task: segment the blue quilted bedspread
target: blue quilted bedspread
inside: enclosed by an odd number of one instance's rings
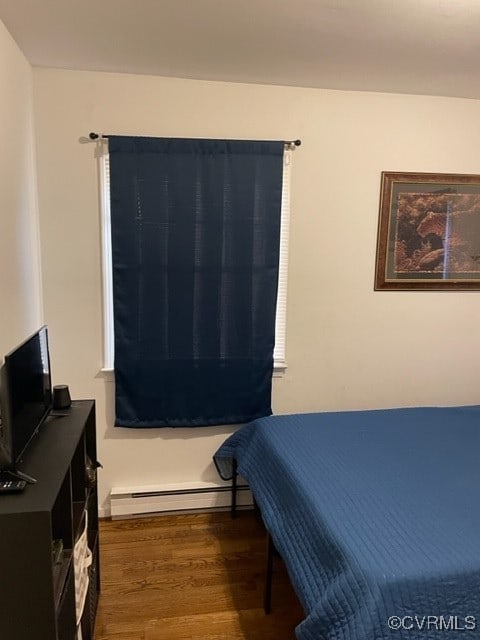
[[[292,415],[261,418],[241,428],[222,445],[213,458],[223,479],[231,478],[233,457],[237,460],[239,474],[248,480],[274,542],[286,564],[293,585],[307,615],[296,630],[297,639],[306,640],[420,640],[462,638],[480,638],[480,406],[453,408],[419,408]]]

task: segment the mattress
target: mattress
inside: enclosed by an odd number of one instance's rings
[[[237,461],[238,473],[247,479],[261,511],[266,526],[287,567],[293,585],[306,613],[296,630],[298,640],[421,640],[477,637],[480,632],[480,406],[441,408],[415,408],[273,416],[252,421],[228,438],[213,457],[222,478],[231,478],[233,459]]]

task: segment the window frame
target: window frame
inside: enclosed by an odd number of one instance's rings
[[[114,372],[114,332],[113,299],[112,251],[111,236],[110,181],[108,139],[98,140],[99,152],[98,156],[99,172],[99,189],[101,225],[102,261],[102,294],[103,316],[103,363],[102,372],[109,373]],[[289,236],[291,212],[291,182],[292,148],[286,147],[284,151],[283,161],[280,243],[279,252],[279,268],[277,300],[275,322],[274,368],[273,377],[282,377],[287,369],[286,354],[287,289],[288,281],[288,268]]]

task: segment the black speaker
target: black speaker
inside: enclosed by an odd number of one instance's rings
[[[70,407],[71,403],[71,399],[69,389],[67,385],[57,385],[53,387],[53,409],[65,409]]]

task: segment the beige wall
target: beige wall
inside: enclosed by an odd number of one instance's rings
[[[99,373],[102,366],[102,318],[99,215],[95,145],[81,138],[91,130],[107,133],[160,136],[283,139],[302,138],[303,144],[294,154],[287,341],[288,372],[274,383],[273,409],[277,413],[417,405],[473,404],[479,402],[480,356],[480,293],[471,292],[373,292],[373,283],[381,170],[479,173],[480,101],[219,83],[125,75],[34,69],[34,92],[37,133],[45,315],[51,330],[52,364],[56,383],[69,383],[74,397],[96,396],[98,404],[99,440],[103,502],[110,487],[216,480],[210,456],[231,428],[132,430],[112,428],[113,384]]]
[[[41,287],[35,166],[33,124],[32,87],[32,69],[1,22],[0,23],[0,243],[0,359],[20,341],[37,329],[41,322]]]

